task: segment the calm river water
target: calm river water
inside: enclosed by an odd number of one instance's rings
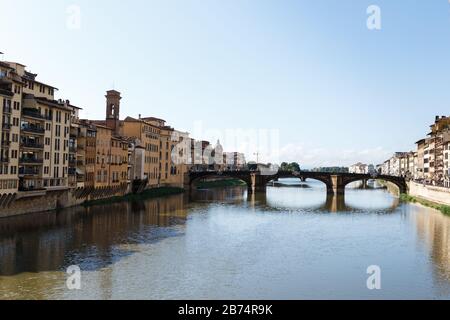
[[[235,188],[198,191],[190,197],[183,195],[137,203],[126,203],[86,208],[77,208],[55,213],[46,213],[0,220],[0,299],[317,299],[450,299],[450,218],[436,211],[416,205],[402,203],[385,189],[360,189],[356,184],[347,190],[345,198],[327,198],[325,189],[320,183],[311,181],[302,184],[294,180],[283,180],[281,184],[269,187],[266,195],[260,194],[247,196],[247,189]],[[81,290],[69,290],[66,285],[66,268],[77,264],[81,270]],[[381,290],[367,290],[367,268],[373,265],[381,267]]]

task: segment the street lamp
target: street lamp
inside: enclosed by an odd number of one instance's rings
[[[254,155],[258,158],[257,159],[256,163],[259,164],[259,154],[260,156],[259,152],[257,152],[252,155]]]

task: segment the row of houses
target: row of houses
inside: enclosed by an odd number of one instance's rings
[[[409,152],[396,152],[391,158],[387,160],[377,168],[380,173],[395,176],[401,176],[427,184],[438,186],[442,186],[450,188],[450,169],[449,165],[450,143],[450,117],[442,116],[436,116],[435,121],[430,127],[430,133],[424,138],[416,142],[417,149]]]
[[[68,100],[54,99],[57,88],[38,80],[37,75],[26,70],[26,66],[19,63],[2,61],[0,67],[0,194],[8,194],[32,192],[39,190],[63,190],[74,188],[130,187],[134,180],[145,181],[147,188],[163,186],[183,186],[185,173],[191,170],[238,170],[245,166],[245,155],[236,152],[224,153],[219,141],[215,147],[206,141],[198,141],[189,137],[189,133],[176,130],[168,125],[165,120],[152,117],[128,117],[120,120],[121,93],[113,89],[106,93],[106,116],[104,120],[79,119],[80,108],[75,106]]]

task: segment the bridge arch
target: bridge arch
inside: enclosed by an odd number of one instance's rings
[[[345,177],[343,183],[343,188],[352,183],[355,182],[367,180],[371,180],[386,181],[390,182],[398,187],[400,194],[407,193],[408,189],[407,185],[404,179],[399,177],[389,176],[372,176],[366,175],[368,176],[360,177],[356,176],[352,177]]]
[[[206,179],[237,179],[245,182],[249,188],[253,185],[252,184],[251,177],[248,175],[230,172],[223,173],[223,174],[215,172],[200,172],[196,173],[191,173],[188,185],[189,183],[189,188],[191,188],[195,186],[195,184]]]

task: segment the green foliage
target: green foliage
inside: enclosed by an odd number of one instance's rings
[[[350,170],[346,167],[318,167],[320,168],[316,168],[312,169],[312,172],[318,172],[335,173],[348,173],[349,171]]]
[[[130,194],[123,196],[118,196],[105,199],[94,200],[85,202],[83,206],[89,206],[104,205],[113,203],[128,202],[135,202],[153,198],[157,198],[162,197],[183,193],[184,189],[180,188],[168,187],[158,188],[148,189],[143,192],[139,194]]]
[[[300,172],[301,170],[300,166],[299,164],[295,162],[289,163],[283,162],[280,167],[280,170],[283,171],[296,172]]]
[[[431,201],[412,196],[406,194],[402,194],[400,197],[401,200],[406,202],[417,203],[440,211],[444,214],[446,215],[450,215],[450,206],[444,205],[439,204]]]

